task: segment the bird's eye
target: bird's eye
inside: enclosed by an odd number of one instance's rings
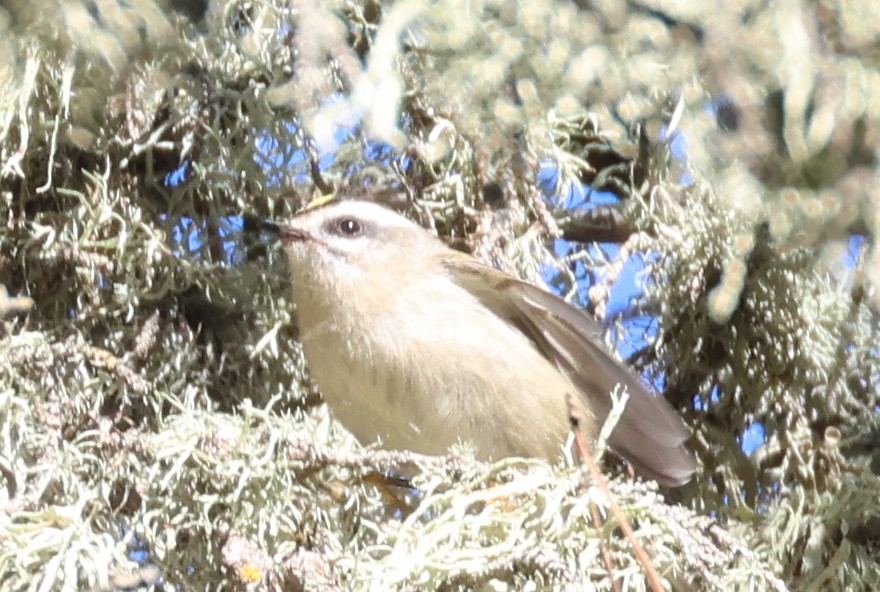
[[[361,229],[361,224],[357,220],[350,218],[344,218],[338,221],[338,226],[339,230],[343,235],[350,236],[354,236],[360,233]]]

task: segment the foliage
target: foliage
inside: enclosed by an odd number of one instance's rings
[[[877,249],[880,9],[872,2],[727,2],[722,6],[669,2],[295,0],[28,2],[0,2],[0,199],[0,285],[0,409],[0,590],[70,590],[182,585],[193,589],[646,589],[645,576],[607,511],[608,500],[576,468],[515,459],[482,466],[459,449],[442,458],[360,448],[328,415],[309,379],[299,346],[284,263],[252,225],[260,217],[283,219],[323,193],[367,194],[405,211],[455,245],[505,270],[579,294],[575,284],[590,283],[586,305],[605,318],[610,288],[630,255],[644,258],[650,281],[624,314],[655,317],[657,330],[631,360],[658,382],[695,431],[690,443],[702,466],[692,485],[662,496],[649,485],[618,475],[610,487],[661,575],[676,589],[873,589],[880,584],[877,433],[880,253]],[[414,475],[415,489],[384,495],[375,474],[398,470]],[[586,186],[618,195],[611,206],[573,206],[569,195]],[[765,443],[751,455],[741,449],[743,433],[761,425]],[[595,240],[620,246],[613,256],[596,256]],[[131,551],[146,550],[148,565],[134,566]],[[577,261],[593,260],[587,279]]]

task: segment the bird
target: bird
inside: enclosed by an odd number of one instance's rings
[[[311,376],[335,417],[362,443],[429,454],[445,454],[455,443],[468,443],[479,460],[498,460],[509,457],[541,458],[550,461],[561,458],[571,425],[567,400],[573,400],[587,438],[594,438],[611,410],[616,384],[626,389],[629,397],[607,443],[642,476],[670,488],[688,483],[697,466],[686,445],[690,433],[681,417],[665,398],[650,393],[636,374],[613,356],[604,346],[602,325],[582,310],[546,290],[484,264],[452,248],[423,227],[386,206],[368,200],[333,198],[306,209],[284,224],[267,221],[263,227],[279,236],[291,270],[293,303],[306,362]]]

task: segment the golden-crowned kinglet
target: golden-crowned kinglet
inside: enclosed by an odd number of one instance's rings
[[[384,447],[441,455],[458,440],[473,444],[479,459],[497,459],[509,456],[558,458],[569,433],[568,394],[577,402],[587,437],[591,437],[612,408],[611,392],[618,383],[626,388],[630,397],[609,439],[611,447],[630,462],[637,472],[670,487],[687,482],[696,467],[684,444],[690,433],[667,400],[650,394],[635,376],[603,348],[600,325],[591,317],[552,294],[478,262],[450,248],[417,224],[385,207],[367,201],[335,200],[300,213],[286,226],[269,225],[279,233],[292,269],[293,293],[302,342],[311,374],[335,416],[363,443],[381,442]]]

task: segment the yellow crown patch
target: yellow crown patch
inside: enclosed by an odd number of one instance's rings
[[[307,204],[305,208],[306,211],[314,209],[325,205],[336,199],[336,195],[332,193],[313,199]]]

